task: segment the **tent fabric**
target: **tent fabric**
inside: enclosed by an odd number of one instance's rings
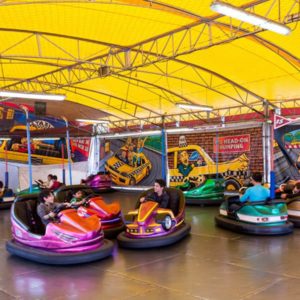
[[[182,119],[204,119],[210,116],[226,116],[243,113],[256,112],[264,115],[264,103],[270,103],[272,108],[293,105],[289,100],[299,99],[300,95],[299,51],[300,29],[298,25],[300,3],[296,0],[280,1],[250,1],[240,0],[224,1],[233,5],[287,25],[292,30],[288,36],[282,36],[273,32],[256,28],[250,25],[213,12],[210,7],[212,1],[204,0],[181,1],[177,0],[147,1],[138,0],[66,1],[7,1],[0,2],[0,37],[0,63],[1,89],[34,92],[43,92],[65,94],[68,101],[79,103],[102,111],[114,126],[127,126],[137,121],[153,123],[161,122],[163,115],[166,121],[176,121]],[[209,115],[205,113],[191,113],[176,106],[177,103],[189,103],[213,106],[214,111]]]
[[[32,165],[33,183],[36,180],[42,180],[46,181],[48,173],[49,174],[55,175],[59,178],[57,179],[62,182],[62,165]],[[80,184],[81,180],[86,178],[87,174],[88,162],[86,161],[84,162],[80,162],[72,163],[72,184]],[[18,178],[18,188],[21,190],[28,188],[29,186],[28,165],[18,166],[18,177],[14,177],[14,183],[15,185]],[[67,166],[65,166],[65,172],[66,184],[69,184],[69,170]]]

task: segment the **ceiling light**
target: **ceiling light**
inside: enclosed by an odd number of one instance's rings
[[[61,101],[65,100],[66,96],[65,95],[53,94],[45,94],[31,93],[27,93],[12,91],[0,91],[0,97],[15,98],[29,99],[40,100],[44,100]]]
[[[118,133],[106,135],[100,135],[99,137],[103,139],[106,138],[113,138],[130,137],[137,137],[144,136],[157,135],[161,135],[161,131],[159,130],[154,130],[152,131],[134,132],[130,132]]]
[[[291,29],[285,25],[282,24],[274,21],[244,10],[229,4],[218,1],[216,1],[212,3],[210,7],[212,10],[224,15],[232,17],[237,19],[254,25],[283,35],[288,35],[291,31]]]
[[[177,133],[190,132],[194,130],[193,128],[169,128],[171,129],[166,129],[166,132],[169,133]]]
[[[76,119],[76,121],[90,124],[108,124],[111,123],[107,120],[101,120],[85,119]]]
[[[180,108],[194,110],[211,111],[214,109],[210,106],[202,105],[191,104],[181,103],[177,103],[176,106]]]
[[[45,141],[52,140],[50,141],[55,140],[60,140],[60,138],[56,137],[42,137],[38,138],[33,138],[34,141]]]
[[[10,141],[12,139],[10,138],[0,138],[0,141]]]

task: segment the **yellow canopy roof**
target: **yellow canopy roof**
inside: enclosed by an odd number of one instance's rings
[[[210,116],[223,116],[252,112],[264,113],[264,105],[271,107],[295,107],[300,96],[299,49],[300,49],[299,0],[273,1],[260,0],[254,1],[237,0],[225,1],[235,6],[287,25],[293,30],[290,35],[284,36],[217,14],[210,9],[211,0],[172,0],[152,1],[148,0],[56,1],[7,1],[0,2],[0,34],[1,90],[8,90],[57,93],[66,94],[67,100],[98,109],[107,114],[106,118],[113,122],[116,127],[142,122],[160,123],[164,115],[166,121],[194,119],[204,119],[208,117],[207,113],[184,110],[176,106],[177,102],[209,105],[214,109]]]

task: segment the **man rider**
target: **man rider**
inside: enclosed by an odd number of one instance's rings
[[[144,197],[140,198],[140,203],[142,203],[148,200],[149,201],[153,201],[158,203],[160,208],[167,208],[169,204],[170,197],[166,190],[165,191],[166,183],[163,179],[156,179],[154,185],[154,191],[149,193]]]

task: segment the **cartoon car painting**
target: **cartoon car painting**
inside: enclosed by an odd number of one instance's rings
[[[110,173],[113,183],[124,186],[133,185],[137,184],[144,178],[149,175],[152,168],[151,162],[149,160],[142,152],[138,154],[138,163],[131,163],[126,157],[124,148],[121,148],[120,151],[106,161],[105,166],[106,171]]]
[[[225,180],[225,185],[227,190],[238,190],[242,185],[243,181],[247,175],[249,160],[245,153],[230,161],[216,163],[212,159],[204,150],[204,149],[197,145],[185,145],[182,147],[175,147],[168,149],[169,173],[169,177],[170,187],[175,187],[179,185],[182,185],[188,181],[200,181],[203,175],[220,174]]]
[[[57,164],[62,163],[61,153],[61,149],[57,145],[48,143],[44,143],[41,141],[35,141],[31,143],[31,158],[33,163],[44,164]],[[6,159],[10,161],[23,162],[28,162],[27,142],[27,138],[23,137],[13,137],[12,139],[7,141],[3,141],[0,147],[0,159]],[[25,131],[26,127],[23,125],[19,125],[12,128],[10,132],[12,133],[15,131],[19,130]],[[31,127],[30,130],[36,130],[36,127]],[[64,158],[64,163],[68,163],[68,160]]]

